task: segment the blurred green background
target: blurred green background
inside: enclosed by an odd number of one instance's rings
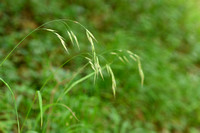
[[[81,133],[173,133],[200,133],[200,24],[200,0],[81,0],[0,0],[0,62],[5,57],[18,42],[32,30],[44,23],[51,20],[63,18],[75,20],[87,27],[98,39],[98,46],[100,50],[121,49],[129,49],[140,56],[145,76],[144,87],[140,86],[140,78],[137,67],[137,63],[128,64],[118,63],[112,65],[117,82],[117,94],[116,99],[113,98],[110,80],[104,80],[99,79],[94,86],[92,78],[75,87],[71,92],[66,95],[62,102],[72,109],[80,120],[80,122],[76,121],[66,109],[58,107],[54,108],[49,111],[50,120],[47,123],[45,115],[44,121],[47,125],[45,132],[58,133],[70,132]],[[20,123],[24,121],[28,108],[32,102],[36,90],[40,88],[47,77],[65,61],[71,56],[66,54],[57,38],[50,33],[42,31],[37,31],[25,40],[16,50],[0,69],[0,75],[11,87],[14,91],[16,98],[20,119]],[[85,63],[80,57],[68,63],[66,67],[60,69],[54,78],[47,85],[42,95],[44,105],[53,102],[58,97],[65,85],[76,71]],[[17,124],[10,92],[1,82],[0,85],[0,133],[6,133],[17,132]],[[27,121],[25,122],[24,133],[32,130],[41,132],[40,123],[37,119],[40,111],[38,106],[38,102],[36,102]],[[76,25],[72,23],[70,25],[78,37],[82,51],[88,50],[88,43],[83,31]],[[61,35],[66,36],[62,23],[51,23],[47,27],[58,30]],[[66,41],[69,45],[70,52],[73,56],[81,52],[72,47],[70,40],[66,39]],[[90,72],[90,68],[88,68],[83,75]]]

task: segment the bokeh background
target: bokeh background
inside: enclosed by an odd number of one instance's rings
[[[177,133],[196,133],[200,132],[200,29],[200,0],[82,0],[0,0],[0,62],[5,57],[18,42],[32,30],[44,23],[56,19],[65,18],[75,20],[87,27],[98,39],[98,46],[101,51],[113,49],[129,49],[140,56],[145,76],[144,86],[142,88],[140,82],[140,77],[138,73],[137,63],[133,62],[128,64],[118,63],[112,65],[117,81],[117,95],[115,99],[113,97],[110,79],[104,81],[99,79],[94,86],[92,78],[84,82],[77,86],[65,96],[62,102],[71,108],[76,114],[80,121],[76,121],[65,108],[56,107],[49,111],[50,120],[47,122],[44,116],[44,122],[48,123],[45,132],[58,133],[70,132],[85,133]],[[40,88],[47,77],[65,61],[71,56],[66,54],[59,41],[53,34],[42,31],[37,31],[25,40],[8,59],[0,69],[0,75],[11,87],[15,93],[20,119],[20,123],[24,121],[28,108],[31,104],[36,90]],[[65,85],[73,75],[85,62],[80,58],[71,61],[67,66],[58,70],[55,76],[47,85],[44,92],[42,92],[43,104],[47,104],[53,102],[58,97]],[[10,92],[1,82],[0,85],[0,132],[5,133],[17,132],[17,124]],[[40,123],[37,119],[40,111],[36,101],[24,128],[24,132],[33,131],[41,132]],[[87,39],[81,29],[76,25],[72,23],[70,25],[78,37],[81,47],[81,51],[87,51],[88,47]],[[46,27],[56,29],[61,35],[66,36],[62,23],[52,23]],[[81,52],[72,47],[69,39],[65,39],[69,46],[70,52],[73,56]],[[87,68],[81,76],[90,72],[91,68]]]

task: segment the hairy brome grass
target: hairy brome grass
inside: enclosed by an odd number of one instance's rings
[[[43,117],[44,117],[44,113],[47,108],[51,108],[53,106],[62,106],[64,107],[71,112],[75,119],[78,120],[78,119],[73,111],[68,106],[61,103],[60,102],[62,98],[63,97],[74,87],[87,79],[88,79],[93,76],[94,78],[94,84],[95,82],[99,76],[103,79],[104,79],[104,70],[106,69],[108,74],[110,75],[112,83],[112,89],[114,97],[116,97],[116,91],[117,85],[114,73],[111,66],[113,62],[114,61],[107,61],[107,59],[103,57],[103,55],[97,53],[96,50],[95,43],[97,43],[97,40],[91,32],[85,27],[81,24],[79,22],[66,19],[58,19],[60,20],[56,20],[50,21],[42,25],[35,29],[22,39],[11,51],[4,59],[0,64],[0,68],[8,58],[24,40],[34,32],[41,29],[42,30],[50,32],[54,34],[60,41],[64,49],[68,54],[70,53],[65,41],[64,37],[61,35],[55,30],[50,28],[46,28],[47,25],[54,22],[62,22],[66,27],[66,32],[72,44],[78,48],[80,51],[80,45],[77,37],[71,29],[68,23],[72,22],[81,26],[85,31],[85,33],[90,44],[91,50],[91,51],[86,54],[90,56],[83,55],[84,59],[88,62],[81,70],[80,72],[79,70],[67,85],[66,84],[67,87],[63,89],[63,93],[61,93],[59,98],[58,98],[56,103],[52,103],[47,105],[43,105],[42,100],[42,92],[44,87],[53,76],[51,74],[49,77],[44,83],[41,88],[37,91],[34,99],[33,102],[28,111],[25,119],[20,128],[20,126],[16,103],[13,91],[11,89],[7,83],[1,78],[0,79],[9,89],[12,94],[13,99],[15,104],[15,110],[17,118],[18,130],[19,133],[22,132],[25,124],[25,122],[29,116],[31,110],[34,103],[35,103],[37,96],[39,101],[40,115],[41,123],[41,127],[45,127],[47,126],[43,126],[44,122]],[[119,60],[125,64],[131,62],[130,59],[137,62],[138,64],[139,73],[141,78],[141,83],[143,86],[144,80],[144,75],[141,64],[139,56],[128,50],[113,50],[113,51],[108,53],[108,54],[116,56]],[[93,72],[75,81],[74,80],[77,75],[81,73],[82,70],[89,65],[90,65],[93,71]],[[105,63],[102,68],[101,59],[102,56],[106,61],[106,63]],[[64,64],[65,64],[71,60],[72,59],[68,59],[60,68],[64,66]]]

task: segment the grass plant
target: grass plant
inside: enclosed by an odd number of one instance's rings
[[[65,86],[59,96],[55,103],[52,103],[44,105],[42,97],[45,86],[46,86],[56,73],[52,73],[46,80],[43,84],[40,89],[35,92],[34,99],[27,112],[22,112],[27,114],[24,121],[20,121],[18,111],[21,110],[17,107],[15,98],[17,98],[14,93],[14,92],[2,77],[0,79],[8,88],[12,95],[16,117],[18,132],[19,133],[23,132],[27,120],[34,105],[37,100],[37,98],[39,102],[40,114],[36,119],[40,119],[41,132],[45,132],[48,125],[49,118],[47,115],[47,123],[45,123],[44,118],[44,113],[49,109],[55,106],[55,107],[60,106],[65,108],[70,111],[73,117],[78,121],[79,120],[75,114],[70,107],[62,103],[62,98],[67,95],[70,90],[79,85],[86,80],[92,77],[94,78],[94,84],[96,84],[96,80],[100,77],[104,80],[104,75],[108,74],[111,78],[112,84],[112,89],[114,97],[116,97],[116,91],[117,85],[114,72],[112,68],[112,64],[118,61],[122,62],[126,65],[127,63],[131,63],[133,61],[137,62],[140,76],[141,76],[141,86],[144,82],[144,76],[139,56],[135,54],[129,50],[112,50],[100,53],[97,53],[96,46],[97,40],[91,32],[84,26],[78,22],[72,20],[64,19],[57,19],[59,20],[54,20],[43,24],[32,31],[21,40],[8,54],[3,60],[0,64],[0,69],[8,59],[17,48],[27,38],[33,33],[39,30],[42,30],[53,33],[59,40],[67,54],[69,55],[70,51],[64,37],[55,30],[47,27],[51,24],[56,23],[56,22],[64,25],[66,29],[64,29],[68,36],[68,37],[75,48],[78,48],[78,50],[81,50],[78,38],[75,34],[71,29],[68,23],[74,23],[80,26],[85,30],[85,34],[90,44],[90,48],[89,52],[79,54],[69,59],[60,66],[61,68],[75,58],[80,57],[84,60],[86,60],[86,64],[79,69]],[[90,73],[82,77],[77,79],[77,78],[89,65],[93,71]],[[36,132],[35,128],[30,130]],[[111,55],[114,57],[110,59]]]

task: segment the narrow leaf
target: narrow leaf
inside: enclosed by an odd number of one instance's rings
[[[42,101],[42,97],[40,91],[37,91],[39,103],[40,110],[41,120],[41,128],[43,124],[43,110]]]
[[[17,108],[15,97],[13,92],[11,88],[7,83],[8,82],[5,82],[1,77],[0,80],[4,83],[11,93],[14,103],[14,106],[17,120],[18,129],[18,133],[21,133],[20,128],[19,118]]]

